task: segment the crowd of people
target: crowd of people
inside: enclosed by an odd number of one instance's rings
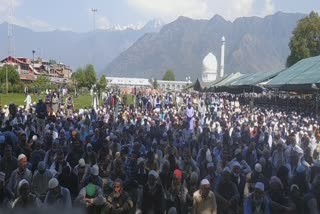
[[[210,93],[204,94],[146,94],[138,93],[132,103],[127,103],[127,97],[109,93],[104,94],[102,105],[92,108],[74,109],[71,95],[67,96],[66,102],[62,103],[58,92],[50,92],[44,100],[40,97],[38,103],[27,102],[27,106],[17,106],[13,103],[1,109],[0,157],[0,207],[12,209],[21,208],[56,208],[61,209],[80,208],[92,213],[127,214],[131,213],[154,214],[217,214],[256,214],[283,213],[316,214],[320,213],[320,125],[318,118],[293,111],[278,110],[271,105],[259,107],[241,97]]]

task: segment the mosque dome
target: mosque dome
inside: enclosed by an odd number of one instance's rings
[[[216,57],[210,52],[203,60],[202,65],[203,63],[203,71],[214,71],[216,73],[218,65]]]
[[[203,67],[202,76],[202,81],[205,82],[211,82],[216,80],[217,78],[217,71],[218,65],[216,57],[210,52],[203,60],[202,63]]]

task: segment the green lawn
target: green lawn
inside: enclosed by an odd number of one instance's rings
[[[24,100],[26,99],[25,98],[24,94],[20,93],[15,93],[1,94],[0,92],[0,105],[2,106],[7,105],[11,102],[15,103],[17,105],[25,105]],[[74,105],[75,109],[83,108],[87,107],[87,108],[91,107],[91,103],[92,97],[91,98],[90,94],[83,94],[85,95],[80,95],[76,98],[77,97],[73,97]],[[32,102],[38,102],[38,98],[41,97],[42,97],[43,100],[45,100],[45,94],[43,94],[39,96],[31,94]],[[133,96],[129,95],[127,97],[127,103],[129,104],[133,102],[132,97]],[[65,102],[65,98],[63,98],[64,100]],[[101,100],[100,103],[101,105]]]
[[[6,94],[0,94],[0,103],[2,106],[7,105],[11,102],[15,103],[17,105],[25,105],[24,101],[25,99],[25,98],[24,94],[20,93],[10,93]],[[74,102],[75,109],[77,109],[91,106],[91,96],[88,94],[84,95],[81,95],[76,98],[75,97],[73,98]],[[38,102],[38,98],[41,97],[42,97],[44,101],[45,97],[45,94],[43,94],[39,96],[31,94],[32,102]],[[65,97],[64,100],[65,102]]]

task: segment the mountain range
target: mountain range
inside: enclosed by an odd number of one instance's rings
[[[94,64],[96,71],[102,71],[108,64],[110,62],[134,43],[134,42],[147,33],[154,32],[158,32],[161,28],[163,24],[161,20],[152,20],[143,26],[138,28],[133,26],[114,26],[108,29],[102,30],[98,30],[94,32],[81,33],[77,33],[69,31],[61,31],[59,30],[47,32],[36,32],[24,27],[18,26],[14,26],[14,56],[33,58],[32,50],[36,50],[35,58],[40,57],[48,60],[52,59],[70,66],[74,70],[87,64]],[[8,24],[3,22],[0,26],[0,41],[4,42],[0,46],[0,57],[3,58],[8,55]]]
[[[103,30],[98,30],[94,32],[78,33],[67,31],[36,32],[24,27],[14,26],[14,50],[15,56],[27,57],[32,58],[32,50],[36,51],[35,58],[39,57],[56,60],[70,66],[74,70],[89,63],[93,64],[99,75],[127,77],[137,77],[161,79],[167,69],[172,69],[178,80],[183,80],[190,75],[192,81],[201,76],[203,59],[210,51],[215,55],[219,65],[221,42],[222,35],[226,38],[225,63],[225,73],[228,74],[236,72],[247,73],[274,71],[284,68],[286,59],[289,54],[288,44],[293,30],[296,26],[298,21],[306,15],[279,12],[263,18],[255,17],[246,17],[238,18],[232,22],[226,20],[217,14],[209,20],[196,20],[185,17],[180,17],[174,21],[165,25],[160,20],[153,20],[142,27],[118,26]],[[5,22],[0,27],[0,41],[4,42],[0,46],[0,58],[8,56],[8,26]]]
[[[249,73],[275,71],[283,69],[289,52],[288,44],[293,30],[296,26],[298,21],[306,15],[302,14],[293,14],[278,12],[273,15],[267,16],[263,18],[255,17],[248,17],[238,18],[232,22],[226,20],[222,17],[216,14],[211,20],[195,20],[185,17],[180,17],[175,21],[164,26],[159,32],[146,34],[138,40],[129,48],[123,52],[108,65],[103,73],[109,76],[143,77],[150,78],[161,79],[167,69],[172,69],[176,76],[176,79],[183,80],[190,75],[192,81],[201,76],[202,68],[202,61],[207,54],[211,52],[215,55],[220,65],[221,39],[223,35],[226,39],[225,52],[225,74],[235,73],[233,72]]]

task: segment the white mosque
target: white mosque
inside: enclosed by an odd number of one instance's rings
[[[221,52],[220,71],[220,75],[218,72],[218,63],[216,58],[214,54],[212,53],[211,52],[206,55],[202,62],[203,66],[202,77],[202,82],[206,83],[215,81],[218,78],[222,78],[224,75],[224,67],[225,47],[225,37],[222,37],[221,41],[222,43],[221,48]]]

